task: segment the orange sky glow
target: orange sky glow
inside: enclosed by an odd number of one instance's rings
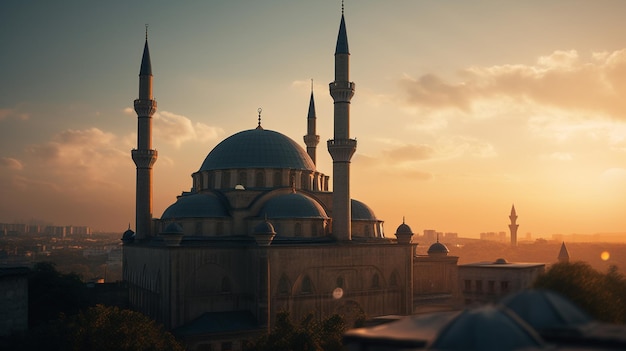
[[[624,1],[395,1],[345,1],[345,15],[351,55],[351,80],[357,84],[351,107],[351,135],[359,141],[352,163],[352,197],[368,204],[385,223],[386,236],[392,235],[404,216],[416,234],[428,228],[475,238],[482,232],[508,231],[510,208],[516,204],[520,236],[549,237],[553,234],[626,232],[626,29]],[[243,1],[184,1],[175,4],[113,1],[100,4],[70,1],[54,5],[44,1],[0,3],[0,78],[0,223],[37,221],[62,225],[87,225],[98,231],[123,232],[134,219],[135,167],[129,153],[136,145],[136,115],[132,109],[137,90],[145,23],[149,23],[149,39],[158,112],[154,117],[154,146],[160,154],[154,168],[154,216],[159,217],[181,192],[191,189],[191,175],[217,143],[235,132],[256,127],[258,106],[263,108],[262,127],[281,132],[302,145],[312,77],[321,141],[332,138],[332,104],[327,85],[333,78],[333,56],[340,16],[340,1],[293,2],[285,0],[269,2]],[[322,142],[318,148],[318,169],[332,178],[332,161]]]

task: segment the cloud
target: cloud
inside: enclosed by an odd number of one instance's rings
[[[405,145],[402,145],[393,149],[382,150],[382,153],[385,160],[392,163],[397,162],[413,161],[417,161],[426,160],[432,158],[434,152],[433,148],[427,145],[422,145],[409,144]]]
[[[0,167],[5,168],[12,170],[21,170],[24,168],[23,167],[22,163],[18,160],[13,158],[7,157],[0,157]]]
[[[406,76],[400,80],[400,85],[405,95],[405,103],[410,106],[428,110],[445,109],[458,109],[465,112],[472,112],[475,103],[485,100],[498,100],[504,98],[520,104],[530,103],[558,109],[593,112],[587,117],[606,116],[626,121],[626,102],[623,98],[626,93],[626,82],[623,78],[626,74],[626,49],[618,51],[592,54],[589,60],[582,60],[577,51],[556,51],[549,55],[539,57],[533,65],[502,65],[487,67],[472,67],[465,69],[459,73],[460,82],[449,82],[434,74],[426,74],[418,78]]]
[[[0,109],[0,121],[8,119],[27,120],[30,118],[30,114],[23,112],[21,112],[19,108],[3,108],[5,109]]]
[[[550,160],[565,161],[569,161],[573,160],[574,157],[570,153],[564,152],[555,152],[553,153],[540,156],[541,159]]]
[[[221,128],[209,126],[199,122],[194,123],[187,117],[166,111],[158,112],[154,115],[154,136],[155,140],[161,140],[177,148],[182,144],[189,141],[195,141],[204,142],[216,139],[225,132]]]

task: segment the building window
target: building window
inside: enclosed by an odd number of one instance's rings
[[[230,188],[230,178],[231,174],[230,171],[223,171],[221,175],[221,188],[224,189]]]
[[[311,280],[307,274],[302,280],[301,293],[305,294],[309,294],[312,293],[312,284]]]
[[[224,293],[230,293],[232,288],[231,287],[231,283],[229,278],[228,277],[224,277],[222,278],[221,287],[221,292]]]
[[[375,273],[372,278],[372,288],[380,288],[380,282],[379,275],[376,273]]]
[[[298,237],[302,236],[302,228],[301,223],[297,222],[294,227],[294,234],[297,238]]]
[[[256,173],[255,186],[258,187],[265,187],[265,174],[263,171],[259,171],[257,172]]]
[[[238,174],[238,183],[236,184],[246,186],[246,181],[247,175],[245,171],[240,171]]]
[[[310,232],[312,237],[318,236],[317,229],[318,228],[317,223],[313,222],[312,222],[310,226]]]
[[[464,280],[464,290],[467,291],[471,291],[471,280]]]
[[[274,173],[273,186],[275,187],[279,187],[283,185],[282,182],[282,173],[281,171],[277,171],[275,172]]]
[[[398,275],[397,271],[394,271],[391,276],[390,279],[390,286],[396,287],[399,285],[398,281],[399,283]]]
[[[201,235],[202,233],[202,222],[196,222],[195,225],[195,234],[197,235]]]
[[[476,280],[476,292],[482,293],[483,290],[482,285],[482,281],[480,280]]]
[[[344,286],[344,278],[340,276],[341,277],[337,277],[336,282],[336,287],[341,288],[345,287]]]
[[[278,293],[281,295],[288,295],[289,293],[289,283],[287,277],[283,275],[279,281],[278,288]]]
[[[506,293],[509,292],[509,282],[507,281],[502,281],[500,285],[501,285],[501,291],[502,293]]]
[[[371,237],[370,228],[371,227],[367,224],[365,224],[364,227],[364,236],[367,237]]]
[[[302,173],[301,176],[301,188],[308,190],[310,189],[310,178],[308,174],[304,173]]]
[[[208,180],[205,188],[212,189],[215,187],[215,173],[213,172],[209,172],[208,175]]]
[[[495,293],[495,281],[490,281],[492,280],[488,281],[488,293],[493,294]]]

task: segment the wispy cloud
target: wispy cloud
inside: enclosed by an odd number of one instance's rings
[[[24,120],[28,120],[30,117],[29,113],[24,112],[19,108],[0,108],[0,121],[10,119]]]
[[[471,67],[460,71],[457,82],[447,81],[434,74],[426,74],[416,78],[406,76],[400,80],[400,85],[405,93],[405,104],[423,109],[447,109],[452,108],[471,113],[476,102],[483,100],[496,100],[504,98],[520,104],[531,103],[559,109],[594,112],[587,117],[607,116],[626,121],[626,100],[622,99],[626,92],[626,82],[623,78],[626,74],[626,49],[613,52],[594,53],[589,60],[583,60],[577,51],[556,51],[549,55],[539,57],[533,65],[514,64],[485,67]]]
[[[12,170],[20,170],[24,169],[22,163],[18,160],[14,158],[6,157],[0,157],[0,167]]]

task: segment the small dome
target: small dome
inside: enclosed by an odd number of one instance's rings
[[[328,217],[322,206],[315,200],[301,193],[288,193],[290,194],[279,195],[267,201],[261,210],[258,216],[268,218],[321,218],[326,219]]]
[[[253,233],[256,234],[275,234],[275,230],[273,226],[270,222],[266,220],[260,223],[254,227]]]
[[[229,217],[228,212],[218,197],[212,193],[193,193],[179,196],[174,204],[170,205],[162,214],[161,219],[201,218],[212,218]]]
[[[359,220],[378,221],[372,209],[362,202],[357,200],[351,199],[351,206],[352,220]]]
[[[168,224],[165,228],[160,234],[167,235],[181,235],[184,233],[183,228],[177,223],[175,222],[171,222],[173,223]]]
[[[282,134],[274,131],[263,129],[253,129],[237,133],[223,140],[207,155],[199,171],[231,169],[264,168],[304,170],[315,171],[315,165],[305,150],[297,142]]]
[[[413,234],[412,229],[407,224],[403,223],[397,228],[396,233],[397,234]]]
[[[436,242],[430,246],[427,252],[429,255],[438,254],[442,254],[446,255],[449,253],[449,249],[443,244],[439,242]]]
[[[506,264],[509,262],[505,259],[503,258],[499,258],[493,263],[496,264]]]
[[[124,242],[130,242],[134,240],[135,238],[135,232],[130,229],[130,226],[123,234],[121,240]]]

